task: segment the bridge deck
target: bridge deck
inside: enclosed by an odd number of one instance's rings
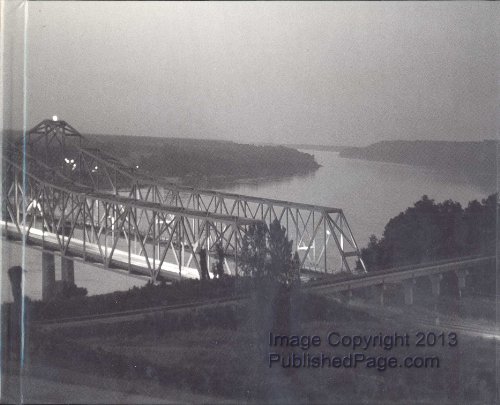
[[[149,268],[145,257],[137,254],[130,253],[130,264],[129,266],[128,252],[116,248],[113,253],[113,257],[110,264],[113,267],[125,270],[129,270],[146,275],[150,275]],[[83,240],[72,237],[68,245],[67,254],[68,257],[78,257],[83,259],[88,262],[102,262],[101,255],[97,244],[86,242],[84,247]],[[31,228],[29,234],[27,242],[30,244],[41,247],[47,250],[59,250],[60,246],[56,234],[45,231],[45,232],[35,228]],[[179,280],[179,266],[165,261],[162,265],[160,271],[160,275],[165,278],[171,280]],[[0,221],[2,231],[8,236],[21,237],[15,225],[4,221]],[[199,278],[198,269],[186,266],[181,266],[181,278]]]
[[[386,271],[359,276],[352,276],[347,279],[326,281],[316,285],[310,285],[311,289],[327,292],[339,292],[354,289],[386,284],[399,283],[404,281],[453,271],[468,270],[495,263],[496,256],[461,258],[444,262],[424,265],[420,267],[407,267],[391,269]],[[150,274],[147,262],[144,256],[131,253],[129,265],[128,252],[116,248],[110,263],[112,267],[148,275]],[[72,237],[69,243],[67,251],[67,256],[80,258],[88,262],[102,262],[102,258],[97,244],[86,242],[84,248],[83,239]],[[49,250],[59,250],[60,246],[56,234],[33,228],[29,232],[28,243]],[[179,280],[179,266],[165,261],[161,267],[160,273],[162,277],[172,280]],[[0,221],[2,232],[9,236],[21,237],[16,226],[12,223]],[[181,266],[181,274],[183,278],[199,278],[198,269],[187,266]]]

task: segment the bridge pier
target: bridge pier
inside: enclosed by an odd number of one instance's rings
[[[440,283],[443,277],[442,274],[437,274],[429,276],[429,278],[431,282],[431,288],[433,297],[439,297],[440,295]]]
[[[67,257],[62,256],[61,259],[61,277],[62,281],[67,283],[73,285],[75,284],[74,273],[74,260]]]
[[[55,261],[54,254],[50,252],[43,251],[42,254],[42,300],[45,301],[49,300],[52,296],[55,288]]]
[[[466,285],[466,278],[469,273],[468,270],[456,270],[455,273],[457,277],[458,281],[459,297],[462,297],[463,291],[465,289]]]
[[[414,292],[415,284],[416,284],[414,279],[408,279],[402,281],[402,285],[404,290],[404,301],[405,305],[413,305],[414,299]]]

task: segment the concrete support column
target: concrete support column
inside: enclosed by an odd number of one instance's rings
[[[437,274],[429,276],[431,283],[432,296],[437,297],[440,295],[440,283],[443,277],[441,274]]]
[[[65,257],[61,257],[61,277],[62,281],[73,285],[75,284],[74,275],[74,262],[72,259]]]
[[[469,273],[468,274],[468,270],[456,270],[455,273],[458,279],[459,296],[461,297],[466,286],[466,278]]]
[[[414,294],[415,280],[413,279],[409,279],[407,280],[403,280],[402,284],[404,291],[404,301],[405,305],[413,305],[414,298]]]
[[[42,254],[42,300],[45,301],[49,300],[52,296],[54,291],[55,283],[55,259],[53,253],[44,251]]]

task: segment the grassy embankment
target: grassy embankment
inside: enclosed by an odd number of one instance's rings
[[[408,333],[412,336],[421,329],[410,319],[378,318],[344,305],[335,299],[315,295],[304,290],[292,293],[289,307],[279,300],[276,288],[255,289],[251,283],[237,285],[234,278],[206,282],[190,281],[170,286],[149,286],[131,291],[77,299],[51,304],[34,303],[32,315],[38,314],[46,318],[68,315],[63,311],[75,311],[85,300],[91,303],[81,313],[98,308],[98,304],[108,307],[113,300],[120,309],[164,302],[179,302],[203,295],[210,298],[247,293],[247,300],[203,308],[152,314],[138,321],[65,328],[52,331],[30,330],[28,361],[59,369],[70,369],[117,379],[123,384],[123,389],[136,393],[161,395],[162,390],[174,388],[190,392],[236,401],[247,400],[257,402],[335,402],[376,400],[385,403],[403,398],[454,403],[458,400],[489,402],[494,396],[494,342],[460,335],[458,347],[395,348],[388,352],[379,347],[370,349],[364,353],[371,356],[396,356],[401,359],[407,355],[440,356],[440,369],[390,369],[383,371],[364,368],[286,369],[268,366],[269,352],[290,350],[269,348],[269,332],[322,336],[322,347],[310,349],[310,353],[324,352],[339,355],[349,354],[349,349],[330,348],[325,341],[327,334],[334,330],[346,335]],[[389,290],[386,303],[393,307],[401,307],[402,299],[400,290]],[[416,298],[423,297],[427,286],[418,284]],[[437,304],[442,306],[454,300],[445,294]],[[289,323],[279,322],[288,312]],[[36,305],[45,306],[45,313],[36,310]],[[303,353],[297,347],[294,352]]]
[[[285,369],[278,367],[268,368],[269,351],[289,351],[269,348],[268,335],[270,331],[294,334],[319,335],[323,342],[321,347],[311,349],[310,353],[324,352],[343,356],[353,350],[328,347],[325,341],[327,333],[334,330],[346,335],[408,333],[412,336],[421,329],[413,324],[412,319],[375,318],[362,311],[346,306],[331,298],[313,295],[304,291],[292,294],[290,304],[290,321],[285,325],[277,322],[278,314],[283,315],[283,302],[276,299],[276,289],[264,288],[261,292],[250,288],[248,301],[180,312],[170,312],[148,316],[140,321],[118,323],[106,326],[59,329],[53,332],[30,331],[30,362],[40,362],[51,367],[72,369],[118,379],[123,382],[123,389],[136,393],[144,393],[146,385],[149,394],[161,395],[162,390],[173,387],[189,392],[237,401],[246,400],[257,402],[313,402],[378,401],[384,403],[401,399],[444,402],[469,401],[490,402],[494,397],[494,342],[460,335],[458,347],[437,346],[421,348],[405,347],[388,351],[373,347],[364,353],[371,356],[440,356],[440,369],[388,369],[384,371],[362,367],[341,369]],[[135,301],[141,295],[145,302],[159,295],[169,296],[171,286],[150,287],[134,290]],[[402,297],[395,292],[387,297],[388,305],[400,306]],[[194,281],[186,289],[198,293],[203,283]],[[217,280],[203,286],[208,290],[216,284]],[[225,284],[226,291],[236,291],[234,287]],[[451,297],[443,297],[443,304]],[[303,353],[297,347],[294,352]]]

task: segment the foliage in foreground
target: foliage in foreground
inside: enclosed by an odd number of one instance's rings
[[[254,328],[252,313],[261,308],[255,306],[258,300],[251,300],[243,308],[232,304],[218,308],[201,308],[195,312],[167,313],[146,319],[134,324],[108,325],[108,330],[93,330],[84,336],[74,333],[75,339],[56,333],[31,339],[34,344],[33,353],[44,362],[61,367],[76,367],[121,379],[126,386],[129,381],[148,381],[192,392],[226,398],[233,401],[249,400],[264,403],[356,402],[377,401],[384,403],[406,399],[428,401],[493,403],[496,388],[494,370],[494,342],[479,340],[464,340],[460,346],[452,349],[424,348],[418,355],[439,355],[443,366],[438,369],[403,369],[382,371],[362,369],[291,369],[269,368],[267,363],[268,349],[266,335],[271,329],[262,324],[256,326],[265,327],[264,331]],[[291,300],[296,310],[291,334],[319,334],[323,336],[333,329],[347,334],[375,332],[379,330],[391,330],[395,325],[386,320],[373,319],[357,311],[323,297],[300,293]],[[381,348],[369,352],[383,356],[389,354]],[[335,354],[344,355],[344,350],[338,349]],[[403,348],[399,354],[407,354],[407,348]]]
[[[362,257],[369,270],[374,271],[399,266],[473,255],[495,255],[497,235],[496,225],[497,215],[497,195],[493,194],[479,202],[475,200],[470,202],[466,208],[462,208],[460,204],[451,200],[437,203],[425,195],[411,207],[390,220],[386,226],[382,237],[378,239],[375,235],[371,235],[369,245],[362,250]]]
[[[256,278],[264,278],[273,281],[290,288],[298,284],[300,280],[300,260],[297,252],[293,253],[293,241],[289,240],[286,235],[286,228],[282,226],[276,218],[271,224],[268,230],[266,226],[251,225],[248,231],[242,241],[242,246],[240,255],[241,269],[245,276]]]
[[[183,280],[171,285],[164,284],[154,285],[149,283],[142,287],[134,287],[126,291],[119,291],[111,293],[86,297],[81,296],[65,299],[59,296],[49,302],[37,301],[28,301],[29,310],[34,320],[83,316],[131,310],[158,306],[171,305],[213,299],[229,297],[239,292],[239,288],[236,284],[236,280],[231,277],[223,277],[222,279],[210,280]]]

